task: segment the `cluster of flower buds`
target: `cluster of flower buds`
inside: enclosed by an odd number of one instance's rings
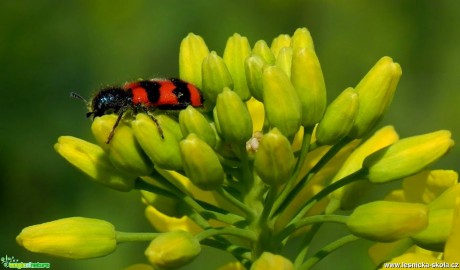
[[[402,73],[400,66],[389,57],[381,57],[356,86],[346,88],[328,104],[325,81],[309,30],[301,27],[291,35],[279,35],[269,45],[261,39],[251,47],[247,38],[236,33],[229,38],[222,56],[210,50],[200,36],[189,34],[180,44],[179,63],[180,78],[196,86],[203,92],[204,104],[203,108],[189,107],[176,114],[157,114],[157,124],[146,114],[127,114],[122,118],[110,143],[105,144],[117,118],[114,114],[96,117],[91,127],[97,143],[91,143],[69,136],[60,137],[54,148],[59,154],[98,183],[120,191],[140,190],[146,209],[146,216],[157,233],[118,233],[104,221],[72,218],[26,228],[17,238],[18,242],[31,251],[73,258],[86,258],[107,255],[115,249],[117,243],[141,240],[151,241],[145,253],[150,263],[161,269],[176,268],[189,263],[200,254],[202,244],[230,252],[238,260],[225,269],[308,269],[327,254],[348,243],[363,238],[382,244],[402,243],[389,247],[388,256],[375,259],[376,264],[400,255],[412,245],[452,254],[452,248],[459,245],[459,185],[456,173],[431,173],[426,169],[449,151],[453,145],[450,132],[444,130],[398,140],[398,135],[390,125],[373,132],[390,104]],[[319,225],[326,222],[339,223],[348,229],[349,234],[332,242],[313,255],[306,254],[313,236],[322,237],[318,232]],[[383,183],[402,179],[405,186],[396,199],[362,202],[363,191]],[[291,239],[306,233],[297,253],[288,258],[281,255]],[[416,196],[411,199],[411,188],[426,195],[426,201]],[[349,215],[334,213],[340,210],[353,210]]]

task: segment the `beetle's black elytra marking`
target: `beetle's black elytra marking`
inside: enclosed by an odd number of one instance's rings
[[[144,80],[139,82],[139,86],[140,86],[146,90],[148,98],[151,103],[154,103],[158,101],[160,97],[160,90],[161,84],[155,81],[148,80]]]

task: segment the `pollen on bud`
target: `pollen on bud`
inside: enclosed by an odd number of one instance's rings
[[[58,138],[58,142],[54,146],[55,150],[71,164],[92,178],[95,182],[120,191],[129,191],[133,189],[136,176],[119,170],[113,166],[106,152],[99,146],[71,136],[62,136]]]
[[[191,233],[184,231],[173,231],[171,232],[163,233],[154,239],[146,249],[145,254],[150,262],[155,266],[161,269],[176,269],[189,263],[195,259],[201,253],[201,247],[199,242]]]
[[[198,138],[198,136],[191,132],[186,139],[180,142],[180,147],[185,173],[192,183],[201,189],[206,190],[214,190],[218,188],[223,184],[224,178],[224,172],[217,155],[211,147],[205,142]]]
[[[225,63],[232,77],[233,81],[233,90],[239,95],[242,100],[247,100],[251,97],[246,81],[246,76],[244,68],[244,64],[246,59],[251,54],[251,49],[247,38],[242,36],[238,34],[234,34],[233,36],[228,39],[224,52],[223,57]]]
[[[204,115],[202,114],[196,109],[189,105],[186,109],[181,111],[179,115],[179,122],[181,131],[184,136],[186,136],[191,133],[195,133],[198,137],[204,141],[213,148],[216,144],[216,134],[214,130],[206,119]]]
[[[250,269],[251,270],[290,270],[294,269],[294,267],[291,261],[284,257],[280,255],[275,254],[268,252],[264,252],[252,265]]]
[[[368,178],[371,182],[378,183],[385,182],[398,179],[412,175],[420,171],[437,160],[448,152],[453,147],[454,142],[451,138],[451,134],[447,129],[434,132],[402,139],[393,144],[378,151],[372,154],[365,159],[362,166],[368,169]]]
[[[288,77],[279,67],[273,66],[269,66],[264,69],[263,78],[263,99],[266,112],[266,115],[271,126],[278,128],[279,131],[288,137],[293,137],[298,131],[300,127],[301,121],[302,110],[298,95]]]
[[[222,92],[225,87],[233,88],[234,84],[233,81],[232,76],[224,61],[216,52],[212,51],[203,61],[202,70],[203,84],[202,91],[206,101],[210,102],[215,103],[217,98],[218,94]]]
[[[252,130],[253,130],[251,117],[245,103],[241,99],[238,94],[225,87],[223,92],[218,95],[216,105],[214,112],[217,130],[224,141],[232,143],[245,143],[252,135]]]
[[[132,123],[132,128],[135,136],[138,142],[144,151],[153,163],[161,168],[165,169],[178,170],[182,169],[182,161],[180,153],[178,140],[172,131],[171,132],[167,126],[161,126],[163,137],[162,137],[157,124],[148,116],[144,114],[137,114],[135,119]]]
[[[289,140],[284,136],[275,128],[263,136],[259,144],[258,150],[255,155],[254,164],[255,171],[266,184],[277,187],[285,183],[289,180],[295,161],[295,159]]]
[[[392,100],[402,72],[400,65],[396,63],[389,57],[382,57],[372,68],[359,83],[355,88],[359,96],[360,105],[355,123],[351,133],[351,136],[355,138],[359,138],[363,136],[377,124],[382,117]]]
[[[323,145],[331,145],[348,135],[353,125],[359,106],[358,95],[351,87],[344,90],[328,107],[316,130],[316,136],[318,144]]]
[[[74,217],[70,218],[66,218],[31,226],[24,228],[16,238],[18,244],[30,251],[60,257],[74,259],[84,259],[104,256],[113,252],[116,247],[116,232],[114,226],[110,223],[103,220],[79,217]]]
[[[390,242],[414,235],[426,228],[428,224],[428,208],[425,204],[408,203],[384,201],[377,201],[365,204],[357,207],[349,217],[346,223],[349,230],[354,234],[360,237],[374,241],[383,242]]]
[[[206,45],[204,41],[200,36],[190,33],[187,37],[183,39],[180,46],[179,57],[179,70],[180,78],[188,82],[192,83],[200,89],[202,85],[202,79],[201,68],[203,60],[209,53],[209,50]]]

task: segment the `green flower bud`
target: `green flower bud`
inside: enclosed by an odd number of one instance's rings
[[[202,90],[204,95],[205,101],[210,101],[216,103],[217,95],[222,92],[225,87],[233,88],[233,80],[231,74],[228,69],[224,61],[216,52],[213,51],[204,59],[202,67],[203,85]]]
[[[200,139],[193,133],[188,135],[186,139],[180,142],[180,148],[184,165],[184,170],[187,176],[192,182],[194,184],[201,189],[206,190],[214,190],[218,188],[223,184],[224,178],[224,172],[217,155],[209,145]]]
[[[179,143],[175,135],[165,126],[161,126],[164,138],[162,138],[157,125],[148,115],[142,114],[137,114],[136,119],[132,121],[132,128],[135,136],[140,145],[152,162],[157,166],[164,169],[177,170],[182,169],[182,161],[179,148]]]
[[[398,179],[409,176],[418,172],[429,165],[433,163],[445,154],[454,144],[449,131],[445,130],[439,131],[403,139],[368,156],[363,163],[363,167],[368,168],[368,178],[371,182],[380,183]]]
[[[353,125],[359,106],[358,95],[351,87],[344,90],[328,107],[316,130],[316,136],[318,144],[323,145],[331,145],[348,135]]]
[[[235,34],[228,39],[224,52],[223,57],[225,63],[232,77],[234,85],[233,86],[233,90],[240,96],[242,100],[247,100],[251,97],[246,81],[246,77],[244,67],[245,60],[250,56],[251,50],[249,43],[246,37],[242,37],[240,34]]]
[[[284,136],[275,128],[263,136],[261,140],[257,151],[255,155],[254,164],[254,169],[263,181],[267,184],[273,186],[280,186],[288,181],[295,163],[295,159],[289,140]]]
[[[191,133],[195,133],[200,139],[204,141],[213,148],[216,144],[216,134],[214,130],[206,119],[204,115],[190,105],[186,109],[181,111],[179,115],[179,122],[181,130],[183,135],[186,136]]]
[[[384,201],[376,201],[370,203],[364,204],[357,207],[349,217],[346,223],[349,230],[354,234],[360,237],[374,241],[383,242],[390,242],[415,235],[428,226],[428,206],[421,204],[407,203]]]
[[[252,120],[248,110],[245,104],[237,94],[226,87],[223,92],[218,95],[215,109],[215,117],[217,129],[220,135],[226,142],[235,143],[245,143],[252,135]]]
[[[276,59],[277,58],[280,50],[285,47],[290,47],[291,45],[291,38],[289,35],[283,34],[281,35],[280,35],[274,39],[273,40],[271,44],[271,50]]]
[[[294,51],[301,50],[299,49],[305,48],[309,48],[314,49],[314,46],[312,38],[310,33],[307,28],[298,28],[294,33],[291,40],[291,46]]]
[[[390,104],[402,73],[401,67],[398,63],[394,63],[390,57],[382,57],[358,84],[355,89],[359,96],[360,104],[357,117],[352,132],[352,137],[359,138],[363,136],[376,125],[383,115]]]
[[[315,52],[313,49],[308,47],[295,51],[292,58],[292,63],[291,78],[292,84],[297,92],[302,106],[302,125],[307,127],[309,126],[313,126],[320,121],[326,108],[327,101],[326,88],[320,64]]]
[[[143,151],[135,139],[132,128],[122,122],[120,122],[109,145],[106,149],[106,151],[112,164],[117,168],[130,174],[137,175],[148,175],[153,169],[153,165]],[[113,114],[95,118],[91,127],[93,134],[98,142],[105,147],[108,135],[113,129],[113,127],[117,119],[116,115]]]
[[[246,77],[248,86],[251,93],[253,97],[260,101],[264,100],[263,99],[263,70],[266,64],[263,59],[256,55],[254,55],[246,59],[245,65]]]
[[[146,249],[145,254],[150,262],[155,266],[161,269],[176,269],[189,263],[195,259],[201,252],[201,247],[199,242],[191,233],[184,231],[173,231],[171,232],[163,233],[154,239]]]
[[[255,55],[259,56],[266,64],[271,65],[275,64],[275,57],[265,41],[264,40],[260,40],[256,42],[252,51],[252,54]]]
[[[182,133],[181,128],[177,120],[177,114],[173,117],[165,114],[162,114],[155,116],[158,122],[160,127],[163,128],[168,129],[172,134],[178,141],[184,138],[184,136]]]
[[[129,191],[133,189],[136,176],[126,173],[115,168],[110,161],[106,152],[99,146],[71,136],[62,136],[58,138],[58,142],[54,146],[55,150],[63,157],[73,165],[92,178],[95,182],[120,191]]]
[[[73,217],[71,218],[66,218],[53,221],[31,226],[24,228],[16,238],[17,243],[30,251],[60,257],[74,259],[83,259],[99,257],[107,255],[113,252],[116,248],[116,232],[112,224],[103,220],[79,217]]]
[[[190,33],[187,37],[183,39],[180,45],[179,58],[179,72],[180,78],[184,80],[193,84],[199,88],[201,88],[202,84],[202,74],[201,72],[203,60],[209,53],[209,50],[206,45],[204,41],[200,36]]]
[[[442,252],[444,249],[445,244],[450,234],[452,226],[454,210],[453,208],[451,209],[444,209],[430,210],[429,215],[429,221],[428,225],[424,230],[412,237],[415,243],[419,246],[426,249]]]
[[[297,132],[300,127],[300,124],[302,111],[300,102],[295,90],[286,74],[278,67],[274,66],[270,66],[264,69],[263,78],[263,98],[267,117],[270,125],[279,129],[286,137],[293,137]]]
[[[284,257],[280,255],[273,254],[269,252],[264,252],[252,265],[250,269],[251,270],[290,270],[294,269],[294,267],[291,261]]]
[[[276,60],[276,66],[280,67],[286,74],[290,79],[291,75],[291,69],[293,52],[292,48],[288,47],[284,47],[279,51],[278,56]]]

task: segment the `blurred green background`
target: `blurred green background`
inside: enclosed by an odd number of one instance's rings
[[[114,254],[100,259],[77,261],[58,259],[31,253],[17,246],[14,238],[23,227],[65,217],[82,216],[105,219],[113,223],[122,231],[148,231],[150,227],[143,216],[143,209],[136,192],[122,193],[108,190],[90,182],[86,177],[68,164],[54,152],[53,145],[59,135],[71,135],[91,140],[90,121],[85,118],[85,107],[80,101],[69,98],[69,91],[75,91],[88,97],[102,86],[143,78],[178,76],[178,50],[181,39],[191,32],[202,35],[211,49],[221,54],[227,38],[235,32],[247,36],[252,45],[259,39],[270,41],[280,33],[292,34],[297,27],[307,27],[311,31],[323,70],[330,100],[347,86],[354,86],[367,71],[381,56],[388,55],[401,64],[404,73],[394,100],[382,124],[393,124],[402,137],[443,129],[451,129],[457,142],[460,137],[459,104],[460,98],[460,2],[456,0],[423,1],[417,0],[381,0],[377,1],[353,0],[301,1],[293,0],[173,1],[143,0],[124,1],[116,0],[52,1],[20,0],[13,1],[1,0],[0,5],[0,108],[3,119],[0,142],[1,151],[0,160],[1,185],[0,208],[2,215],[0,227],[0,256],[14,256],[24,262],[51,262],[52,269],[120,269],[134,263],[146,261],[143,255],[145,244],[123,244]],[[357,245],[340,250],[314,269],[367,269],[366,245]],[[208,249],[189,269],[213,269],[231,258]],[[460,152],[457,147],[436,166],[442,168],[459,169]]]

